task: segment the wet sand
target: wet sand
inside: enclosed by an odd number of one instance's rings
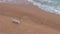
[[[0,3],[0,16],[1,24],[0,25],[1,29],[0,27],[0,32],[3,32],[9,34],[60,34],[60,17],[59,19],[60,15],[53,14],[48,12],[44,12],[46,11],[39,9],[38,7],[31,5],[33,4],[27,4],[29,5],[25,4],[17,5],[6,4],[2,3],[1,5]],[[19,24],[12,23],[12,19],[10,18],[16,18],[20,20],[22,22]],[[27,18],[22,18],[25,16],[29,17]]]

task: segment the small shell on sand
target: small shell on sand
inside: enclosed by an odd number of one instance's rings
[[[13,18],[12,17],[12,22],[16,24],[19,24],[20,22],[20,20]]]

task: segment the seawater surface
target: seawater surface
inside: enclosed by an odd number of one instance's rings
[[[60,0],[28,0],[28,2],[32,3],[32,4],[37,6],[42,9],[48,12],[55,13],[56,14],[60,14]]]
[[[9,3],[14,4],[12,3],[18,4],[27,3],[31,3],[36,6],[38,6],[38,8],[45,10],[45,11],[57,14],[60,14],[60,0],[0,0],[0,3]]]

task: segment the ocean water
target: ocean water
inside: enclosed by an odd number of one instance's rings
[[[3,3],[1,2],[6,3],[13,3],[18,4],[27,3],[27,1],[31,3],[41,9],[45,10],[45,11],[57,14],[60,14],[60,0],[0,0],[0,3]]]
[[[25,0],[0,0],[0,3],[7,3],[16,4],[20,4],[28,2]]]
[[[27,1],[33,4],[33,5],[38,6],[38,8],[45,10],[45,11],[57,14],[60,14],[60,0],[29,0]]]

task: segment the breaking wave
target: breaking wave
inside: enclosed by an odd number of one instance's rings
[[[48,12],[59,14],[60,14],[60,0],[29,0],[27,1],[34,4],[32,5],[35,5],[44,10]]]

